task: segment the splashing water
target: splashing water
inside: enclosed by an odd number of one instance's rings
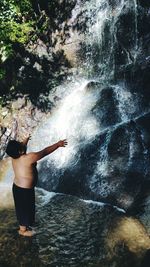
[[[90,112],[93,106],[95,105],[99,92],[90,92],[87,88],[89,81],[84,81],[80,84],[76,84],[72,89],[59,103],[59,107],[55,108],[49,118],[35,133],[32,139],[34,141],[30,145],[29,150],[39,150],[61,139],[67,139],[69,144],[65,149],[60,149],[51,155],[48,161],[54,164],[55,167],[58,168],[64,167],[71,164],[77,164],[77,156],[80,149],[81,145],[91,142],[100,131],[99,125],[96,119]],[[42,140],[41,144],[38,140]]]
[[[138,98],[137,96],[132,94],[127,88],[124,84],[119,85],[113,86],[115,94],[116,94],[116,98],[118,102],[119,113],[121,121],[124,122],[128,121],[133,118],[132,117],[137,115],[139,103]]]

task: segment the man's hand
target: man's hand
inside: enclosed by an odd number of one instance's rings
[[[25,137],[22,143],[25,145],[27,145],[28,142],[31,138],[31,134],[28,134],[26,138]]]
[[[61,147],[65,147],[68,143],[65,138],[64,140],[60,140],[58,143],[58,146]]]
[[[27,137],[28,141],[31,140],[31,134],[27,134],[29,135]]]

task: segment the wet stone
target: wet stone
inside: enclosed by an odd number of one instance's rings
[[[87,203],[75,197],[60,194],[54,195],[45,205],[48,195],[43,198],[38,190],[37,197],[36,227],[37,235],[32,238],[20,237],[17,232],[17,227],[14,210],[10,209],[0,210],[0,267],[18,267],[18,263],[24,267],[30,266],[49,267],[98,267],[106,267],[110,266],[121,267],[141,267],[140,263],[144,260],[144,256],[150,248],[150,243],[149,238],[145,230],[139,221],[126,216],[121,212],[109,205],[97,204],[93,202]]]

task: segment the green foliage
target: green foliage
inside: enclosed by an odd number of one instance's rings
[[[4,20],[2,21],[8,21],[6,20],[13,19],[14,21],[15,17],[17,20],[17,16],[27,15],[27,14],[31,15],[31,13],[33,13],[32,5],[30,0],[1,0],[0,3],[0,19]]]
[[[0,3],[0,25],[3,22],[13,19],[14,15],[15,17],[15,11],[16,13],[15,9],[14,2],[13,0],[1,0]]]
[[[4,78],[6,73],[6,71],[4,69],[0,68],[0,80]]]
[[[27,18],[30,16],[28,15],[32,13],[32,6],[30,1],[26,0],[21,1],[15,0],[3,0],[2,2],[1,0],[0,11],[0,41],[1,59],[2,63],[5,60],[13,54],[12,47],[13,43],[16,43],[25,44],[29,41],[30,37],[30,34],[33,30],[33,23],[32,18]]]
[[[13,48],[12,50],[12,45],[10,44],[4,44],[3,40],[2,42],[1,40],[0,47],[0,62],[4,62],[7,58],[11,57],[14,53]]]
[[[14,3],[16,7],[18,13],[22,14],[23,15],[27,15],[27,14],[31,15],[33,12],[31,1],[27,0],[19,1],[21,0],[14,0]]]
[[[1,56],[1,61],[5,60],[13,55],[13,44],[26,45],[30,40],[35,41],[39,38],[46,43],[52,45],[51,36],[52,32],[56,30],[61,31],[63,30],[65,38],[69,32],[69,29],[67,28],[67,24],[62,25],[71,15],[71,11],[77,0],[67,1],[49,0],[0,0],[0,48],[2,53]]]
[[[31,27],[30,23],[21,23],[21,24],[14,22],[16,21],[11,22],[12,21],[8,22],[4,25],[10,30],[7,30],[7,36],[8,40],[12,42],[16,42],[24,44],[29,40],[29,36],[31,31],[32,31],[32,25]],[[6,31],[5,32],[6,34]]]

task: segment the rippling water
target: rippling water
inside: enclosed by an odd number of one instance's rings
[[[0,267],[16,267],[20,266],[25,267],[33,267],[37,266],[42,267],[46,266],[55,267],[99,267],[97,266],[106,267],[114,266],[119,267],[140,266],[139,264],[143,260],[143,256],[150,248],[150,243],[148,235],[142,225],[136,220],[131,218],[127,218],[124,213],[116,208],[106,204],[88,201],[84,201],[72,196],[67,195],[50,193],[43,190],[37,190],[37,201],[36,224],[35,228],[37,232],[36,236],[32,238],[22,237],[18,235],[15,214],[13,208],[0,210]]]

